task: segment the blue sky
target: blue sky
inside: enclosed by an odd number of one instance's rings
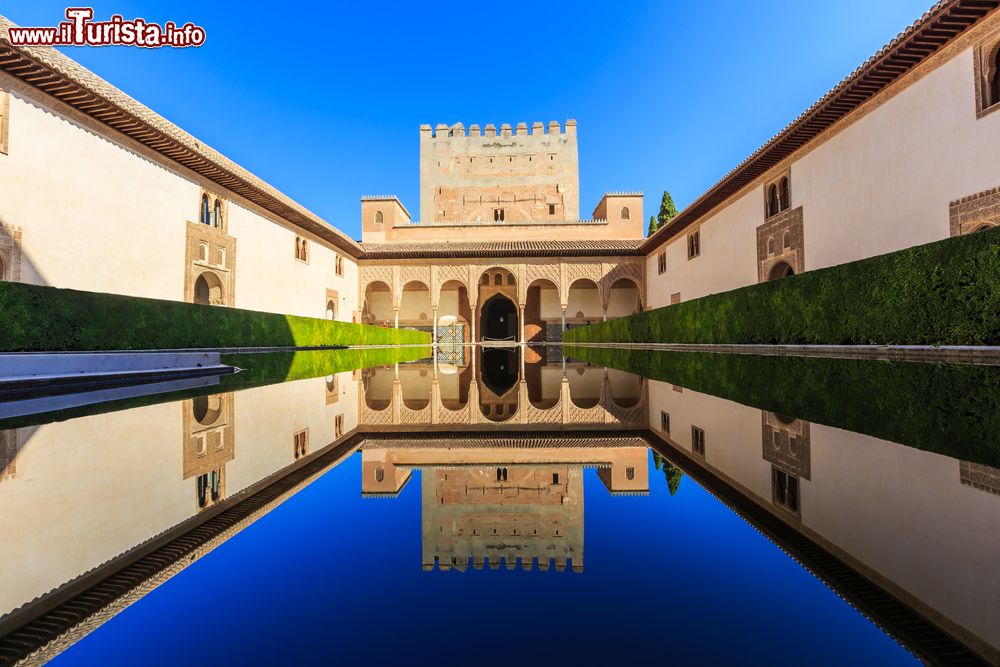
[[[669,188],[679,208],[687,205],[929,8],[930,0],[841,0],[835,3],[780,0],[741,2],[499,3],[227,3],[119,0],[93,3],[98,21],[115,13],[156,22],[196,23],[207,30],[205,46],[182,50],[117,47],[66,49],[70,56],[205,142],[218,149],[352,236],[360,237],[360,195],[397,193],[414,216],[418,210],[418,126],[422,123],[508,123],[578,119],[582,215],[587,218],[605,190],[644,190],[646,218],[656,211],[662,191]],[[0,11],[20,25],[53,25],[63,18],[66,2],[38,0],[8,4]]]

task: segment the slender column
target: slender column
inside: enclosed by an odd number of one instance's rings
[[[471,343],[474,344],[477,342],[476,333],[476,323],[478,319],[477,306],[473,306],[472,309],[471,335]]]
[[[567,327],[566,320],[566,308],[564,305],[561,310],[562,318],[562,331],[565,331]]]
[[[608,311],[606,307],[603,310],[603,321],[607,321],[608,317]]]
[[[394,328],[398,329],[399,327],[399,308],[394,308]]]
[[[520,306],[520,342],[523,346],[526,342],[525,329],[525,307],[522,303]],[[522,355],[522,364],[523,362],[523,353]]]
[[[438,339],[437,331],[438,319],[438,310],[436,307],[432,309],[433,324],[432,339],[432,345],[437,345]]]

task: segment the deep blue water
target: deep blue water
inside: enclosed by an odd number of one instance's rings
[[[684,479],[677,494],[671,497],[662,478],[652,469],[649,497],[611,497],[591,470],[585,471],[585,570],[581,573],[514,569],[422,572],[420,485],[414,478],[396,499],[360,497],[360,454],[356,454],[145,597],[56,659],[56,665],[174,665],[205,661],[220,664],[539,664],[552,661],[580,664],[901,664],[915,662],[906,651],[689,478]]]

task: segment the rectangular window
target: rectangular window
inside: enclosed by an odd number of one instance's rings
[[[557,473],[553,473],[552,476],[552,484],[555,485],[559,484],[559,474]]]
[[[687,239],[688,247],[688,260],[700,256],[700,230],[696,230],[688,235]]]
[[[670,416],[666,411],[661,411],[661,422],[660,426],[662,431],[669,435],[670,431]]]
[[[548,207],[548,211],[550,216],[555,215],[556,211],[556,207],[555,204],[549,204]]]
[[[703,458],[705,457],[705,433],[703,429],[692,425],[692,451],[697,455]]]
[[[494,221],[499,222],[504,221],[505,217],[505,212],[503,208],[498,208],[493,210],[494,214]]]
[[[339,438],[343,435],[344,431],[344,417],[342,414],[335,417],[335,438]]]
[[[302,237],[296,236],[295,241],[295,259],[304,262],[308,262],[308,241]]]
[[[335,257],[335,272],[338,277],[343,277],[344,273],[343,258],[341,255],[337,254]]]
[[[658,253],[657,257],[658,269],[658,274],[663,274],[666,270],[666,255],[665,251]]]

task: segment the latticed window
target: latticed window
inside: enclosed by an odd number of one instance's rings
[[[658,269],[658,274],[662,274],[665,273],[667,265],[666,260],[666,252],[664,251],[659,253],[657,257]]]

